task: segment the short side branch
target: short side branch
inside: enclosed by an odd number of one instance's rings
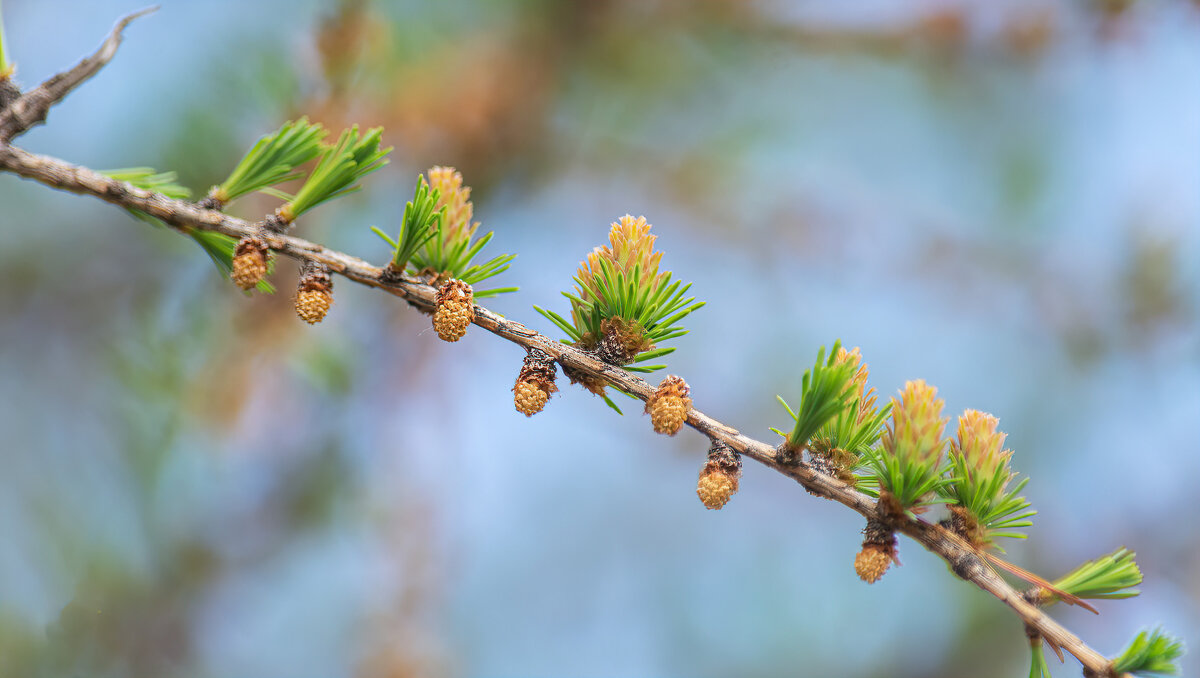
[[[122,39],[123,30],[135,19],[158,10],[155,6],[128,15],[117,22],[109,36],[93,55],[86,57],[71,69],[53,76],[37,87],[27,92],[11,103],[0,115],[0,142],[6,142],[35,126],[44,122],[50,108],[64,98],[68,93],[93,76],[114,57]]]

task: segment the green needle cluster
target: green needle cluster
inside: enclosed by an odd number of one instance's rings
[[[1117,674],[1158,675],[1179,675],[1179,668],[1176,662],[1184,653],[1184,645],[1179,639],[1166,635],[1160,628],[1152,631],[1142,631],[1135,638],[1113,662],[1114,669]]]
[[[503,254],[480,264],[473,263],[475,258],[495,235],[490,231],[478,239],[472,239],[479,222],[472,222],[473,205],[469,199],[471,189],[463,184],[461,174],[449,167],[433,167],[428,172],[428,178],[419,175],[413,199],[407,203],[398,236],[394,240],[376,227],[371,229],[392,247],[393,255],[390,267],[393,271],[404,271],[411,266],[413,274],[436,286],[454,278],[472,286],[506,271],[516,254]],[[482,298],[517,291],[517,287],[474,289],[472,298]]]
[[[921,380],[907,381],[899,398],[892,398],[891,422],[881,438],[880,446],[867,452],[868,463],[881,491],[886,490],[896,498],[903,509],[914,508],[926,502],[928,496],[948,481],[941,476],[946,442],[942,436],[947,419],[940,417],[944,402],[936,397],[937,389]]]
[[[655,239],[645,218],[627,215],[612,224],[608,246],[595,248],[581,265],[574,279],[576,286],[574,292],[561,292],[571,303],[571,321],[553,311],[534,306],[536,311],[551,321],[569,336],[562,341],[596,353],[606,361],[636,372],[648,372],[665,368],[662,364],[644,365],[638,364],[672,353],[675,347],[656,347],[659,343],[688,334],[679,322],[706,303],[686,295],[691,285],[672,280],[672,272],[659,270],[662,253],[653,250]]]
[[[794,453],[804,449],[817,432],[840,415],[847,412],[857,398],[854,380],[858,366],[856,362],[846,359],[838,360],[839,352],[848,356],[841,348],[840,341],[836,341],[827,357],[824,346],[819,349],[816,361],[812,368],[805,371],[802,377],[799,407],[794,411],[782,397],[777,395],[777,399],[785,408],[794,421],[793,429],[787,435],[774,428],[777,433],[786,437],[786,447]],[[847,426],[856,426],[847,421]],[[854,416],[857,420],[857,411]]]
[[[1006,434],[997,431],[998,421],[994,416],[975,410],[967,410],[959,417],[957,438],[951,441],[949,474],[948,481],[939,491],[948,504],[962,508],[966,515],[961,518],[971,524],[962,526],[967,537],[978,547],[995,547],[995,538],[1026,538],[1025,533],[1016,530],[1033,525],[1029,518],[1037,513],[1029,508],[1031,503],[1019,494],[1030,479],[1024,478],[1011,488],[1007,486],[1017,475],[1008,468],[1013,451],[1002,449]]]
[[[291,198],[274,188],[278,184],[299,178],[303,175],[295,169],[316,157],[322,151],[322,143],[328,132],[319,124],[308,123],[307,117],[288,122],[275,132],[263,137],[251,148],[225,180],[210,191],[209,198],[218,209],[241,196],[256,191],[263,191],[286,200]]]
[[[437,205],[444,216],[437,222],[435,236],[427,240],[413,253],[412,260],[419,276],[425,277],[434,282],[457,279],[474,287],[483,281],[506,271],[516,254],[502,254],[477,265],[473,260],[493,238],[491,230],[476,240],[474,236],[480,224],[473,221],[474,209],[470,196],[471,188],[463,183],[463,176],[452,167],[435,166],[427,172],[429,185],[439,194]],[[482,298],[517,291],[515,287],[474,289],[473,298]]]
[[[1052,583],[1057,588],[1079,598],[1090,599],[1122,599],[1136,596],[1140,592],[1133,588],[1142,582],[1143,576],[1135,561],[1135,553],[1125,548],[1120,548],[1112,553],[1085,563]],[[1056,600],[1053,593],[1043,589],[1042,596],[1050,602]]]
[[[437,234],[438,227],[445,214],[445,209],[436,207],[441,193],[431,189],[423,176],[419,175],[413,199],[407,202],[401,222],[400,230],[395,241],[379,228],[372,226],[372,231],[387,242],[393,249],[392,261],[389,266],[395,272],[404,272],[418,249]]]
[[[361,186],[356,184],[363,177],[387,164],[386,157],[392,147],[380,148],[382,128],[374,128],[361,135],[356,125],[342,133],[337,142],[332,146],[324,149],[316,166],[293,198],[278,210],[277,215],[285,224],[289,224],[304,213],[325,202],[360,190]]]

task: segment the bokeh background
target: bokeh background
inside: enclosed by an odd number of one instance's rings
[[[949,415],[972,406],[998,415],[1038,515],[1029,540],[1010,546],[1012,561],[1050,577],[1123,544],[1137,551],[1146,578],[1141,598],[1055,613],[1097,649],[1112,655],[1139,629],[1160,623],[1200,648],[1200,331],[1200,6],[1180,0],[1046,2],[509,0],[458,2],[164,0],[160,11],[131,25],[117,58],[18,144],[98,169],[145,165],[176,172],[198,194],[221,179],[258,136],[303,113],[330,125],[384,125],[394,161],[358,194],[305,215],[297,233],[380,263],[389,255],[368,226],[394,230],[416,173],[433,164],[456,165],[475,189],[476,216],[497,234],[490,251],[520,253],[499,283],[523,288],[488,305],[550,333],[532,304],[561,309],[576,264],[625,212],[650,218],[669,267],[707,301],[668,363],[693,386],[697,407],[765,441],[789,420],[773,396],[797,397],[801,371],[835,338],[861,348],[884,395],[917,377],[939,386]],[[534,419],[513,411],[510,391],[523,351],[477,329],[456,346],[439,342],[424,317],[387,296],[340,281],[326,322],[308,328],[290,310],[294,265],[280,263],[277,296],[242,296],[191,242],[100,203],[0,174],[0,674],[8,676],[857,676],[1016,676],[1029,670],[1022,628],[1000,603],[954,579],[939,561],[902,540],[903,566],[868,588],[852,572],[862,519],[751,463],[739,494],[722,512],[704,511],[693,491],[707,442],[690,429],[671,439],[655,436],[632,400],[621,418],[579,388],[566,388]],[[28,87],[90,53],[133,0],[3,0],[9,51]],[[254,219],[274,207],[265,197],[236,204],[233,212]],[[1079,675],[1072,659],[1056,675]]]

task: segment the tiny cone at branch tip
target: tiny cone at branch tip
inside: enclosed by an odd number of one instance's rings
[[[231,264],[231,278],[240,289],[248,291],[252,289],[264,278],[268,271],[268,262],[269,250],[265,242],[258,238],[246,237],[238,241]]]
[[[865,537],[862,546],[862,550],[856,555],[854,565],[856,573],[861,579],[869,584],[873,584],[881,578],[889,568],[892,562],[897,562],[896,557],[897,540],[893,532],[878,521],[870,520],[864,530]]]
[[[460,280],[451,279],[441,286],[435,298],[436,308],[433,318],[433,326],[439,337],[445,341],[454,342],[465,336],[467,329],[474,319],[473,291],[470,285]]]
[[[645,412],[650,414],[653,427],[655,432],[672,436],[679,432],[687,418],[692,402],[689,396],[691,390],[681,377],[671,375],[664,378],[654,393],[646,402]]]
[[[708,453],[708,459],[700,471],[697,487],[697,495],[706,508],[712,510],[721,509],[738,489],[742,466],[741,457],[723,442],[714,440]]]
[[[295,307],[298,316],[307,323],[314,324],[322,321],[333,302],[332,290],[333,286],[333,281],[328,267],[310,262],[305,262],[299,279]]]
[[[526,357],[513,389],[515,409],[529,417],[543,409],[551,394],[558,390],[555,384],[556,368],[554,361],[547,353],[538,349],[530,349]]]

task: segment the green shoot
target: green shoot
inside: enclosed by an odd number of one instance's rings
[[[471,188],[463,183],[463,176],[451,167],[434,166],[427,173],[429,183],[437,197],[437,204],[441,217],[436,224],[434,237],[425,239],[410,256],[418,275],[436,283],[451,279],[458,279],[474,287],[483,281],[506,271],[516,255],[510,254],[500,255],[480,264],[473,263],[474,259],[493,238],[493,233],[489,232],[477,239],[472,239],[480,223],[472,221],[474,205],[470,199]],[[517,290],[509,287],[473,291],[474,298],[483,298]]]
[[[1184,645],[1180,640],[1166,635],[1160,628],[1152,631],[1142,631],[1118,657],[1112,661],[1116,674],[1179,675],[1179,668],[1176,662],[1184,653]]]
[[[1029,518],[1037,513],[1030,509],[1030,503],[1019,494],[1029,480],[1023,479],[1010,489],[1007,484],[1017,475],[1008,468],[1012,450],[1002,450],[1006,434],[997,431],[998,420],[994,416],[975,410],[967,410],[959,418],[957,439],[952,441],[949,456],[951,464],[948,482],[939,492],[948,503],[963,507],[975,523],[971,531],[980,546],[995,546],[994,540],[999,537],[1026,538],[1025,533],[1016,530],[1033,525]]]
[[[839,476],[846,480],[858,481],[851,475],[861,464],[866,454],[879,441],[884,423],[891,409],[891,403],[877,409],[874,389],[866,386],[869,373],[857,348],[847,352],[844,348],[838,348],[834,353],[835,363],[848,362],[854,364],[853,385],[853,399],[848,407],[842,409],[815,432],[807,445],[812,454],[824,457],[834,464],[835,468],[841,470]]]
[[[927,495],[937,490],[947,481],[941,478],[943,454],[947,442],[942,437],[947,420],[940,416],[944,402],[936,397],[936,388],[928,385],[922,380],[907,381],[900,398],[892,399],[891,424],[882,436],[880,446],[867,452],[867,460],[882,492],[886,490],[896,497],[902,507],[911,508],[925,503]]]
[[[210,198],[221,206],[247,193],[262,191],[278,195],[272,188],[278,184],[298,178],[303,175],[295,169],[316,157],[322,151],[322,143],[328,132],[319,124],[311,124],[303,117],[298,120],[288,122],[274,133],[262,137],[242,159],[224,182],[214,187],[210,193]]]
[[[399,233],[395,241],[377,227],[371,227],[373,231],[388,243],[394,249],[390,267],[397,272],[403,272],[414,255],[421,247],[437,234],[438,226],[444,217],[445,208],[437,208],[440,192],[431,189],[423,176],[419,176],[413,199],[406,204]]]
[[[1112,553],[1083,564],[1064,576],[1052,582],[1055,587],[1079,598],[1092,599],[1119,599],[1133,597],[1139,594],[1138,590],[1131,588],[1141,584],[1143,577],[1135,561],[1135,553],[1123,547]],[[1042,596],[1051,602],[1056,600],[1053,593],[1043,589]]]
[[[686,295],[691,286],[673,280],[671,272],[658,270],[662,254],[653,250],[655,239],[645,218],[626,215],[612,225],[609,236],[610,245],[594,249],[583,262],[574,278],[576,285],[573,292],[562,292],[571,305],[571,321],[557,313],[535,306],[535,310],[564,331],[570,338],[564,341],[594,352],[605,342],[615,347],[603,358],[617,364],[626,365],[666,355],[673,349],[658,349],[656,344],[687,334],[679,322],[705,304]],[[665,367],[661,365],[638,365],[626,368],[638,372],[648,372]]]
[[[362,137],[356,125],[342,133],[335,145],[325,148],[315,168],[292,200],[279,209],[278,216],[285,223],[291,223],[302,214],[323,203],[359,190],[361,186],[356,183],[365,176],[387,164],[386,156],[393,149],[380,147],[382,128],[372,128]]]
[[[849,408],[857,395],[854,385],[854,378],[857,364],[850,361],[839,362],[837,358],[841,341],[836,341],[827,358],[824,346],[819,349],[816,362],[812,368],[803,373],[801,387],[801,397],[798,408],[795,412],[781,396],[776,397],[794,420],[794,425],[787,437],[787,447],[794,451],[800,451],[808,445],[812,437],[826,424]]]
[[[1042,639],[1039,637],[1031,642],[1031,659],[1030,678],[1053,678],[1044,654]]]

